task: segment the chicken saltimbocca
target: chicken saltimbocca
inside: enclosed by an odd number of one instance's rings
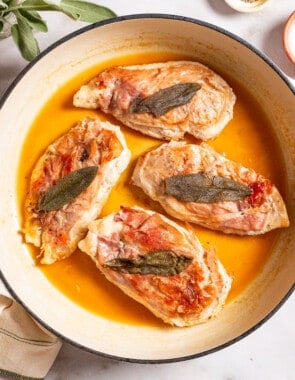
[[[79,244],[79,248],[90,256],[107,279],[116,285],[128,295],[145,306],[158,317],[171,324],[178,326],[187,326],[206,321],[222,308],[231,286],[231,280],[214,252],[204,250],[194,233],[180,226],[159,213],[134,207],[122,207],[119,211],[90,223],[88,235]]]
[[[262,234],[276,228],[289,226],[289,222],[285,204],[279,192],[272,182],[254,171],[228,159],[205,143],[199,145],[182,142],[170,142],[141,156],[138,160],[132,178],[132,183],[140,187],[154,200],[159,202],[168,214],[181,220],[195,223],[211,229],[229,233],[244,235],[253,235]]]
[[[40,263],[50,264],[68,257],[78,248],[82,251],[72,258],[88,254],[107,279],[166,323],[177,326],[189,326],[206,321],[221,310],[231,289],[232,279],[227,273],[213,249],[205,250],[188,224],[180,225],[159,213],[134,206],[139,191],[134,192],[134,199],[125,197],[116,189],[121,205],[131,201],[132,206],[121,206],[120,210],[100,218],[101,211],[122,172],[127,168],[131,155],[120,127],[97,119],[86,118],[49,146],[33,170],[25,206],[25,221],[23,230],[26,242],[40,248]],[[198,62],[184,61],[169,61],[131,66],[118,66],[107,68],[78,90],[80,82],[71,95],[75,92],[73,103],[77,107],[99,109],[132,129],[156,138],[169,141],[146,153],[144,142],[140,149],[141,153],[128,184],[131,190],[138,186],[153,200],[159,202],[168,214],[183,221],[195,223],[210,229],[238,235],[258,235],[280,227],[287,227],[289,222],[285,204],[278,190],[271,181],[254,171],[228,159],[203,142],[218,135],[232,118],[236,96],[226,81],[209,68]],[[130,135],[135,135],[139,145],[145,136],[126,132],[128,144]],[[200,140],[189,144],[184,138],[187,133]],[[233,278],[236,273],[227,267]]]
[[[134,66],[119,66],[106,69],[79,90],[74,97],[74,106],[92,109],[99,108],[104,112],[113,116],[129,127],[150,136],[166,140],[181,140],[187,132],[198,139],[206,140],[218,135],[233,116],[233,109],[236,98],[231,88],[226,81],[209,68],[197,62],[185,61],[170,61],[168,62],[138,65]]]
[[[41,248],[41,264],[51,264],[56,261],[66,258],[76,250],[78,243],[84,236],[87,230],[88,223],[97,217],[106,201],[111,190],[128,164],[130,156],[124,137],[119,128],[107,122],[102,122],[97,119],[83,119],[80,123],[49,146],[44,154],[37,163],[32,173],[29,191],[25,205],[25,223],[24,230],[26,242],[31,243]]]

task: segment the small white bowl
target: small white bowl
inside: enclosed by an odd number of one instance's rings
[[[295,10],[288,18],[284,28],[283,37],[283,42],[286,53],[290,60],[295,64]]]
[[[265,7],[270,1],[271,0],[224,0],[229,6],[237,11],[242,12],[254,12],[259,11]]]

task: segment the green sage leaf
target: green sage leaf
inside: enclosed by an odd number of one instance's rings
[[[199,172],[201,173],[186,174],[182,174],[169,177],[164,180],[166,194],[175,197],[177,200],[185,202],[208,203],[227,201],[236,201],[241,200],[252,194],[252,189],[246,185],[224,177],[211,175],[207,173]]]
[[[101,6],[89,2],[76,0],[62,0],[58,3],[48,0],[25,0],[21,5],[21,9],[27,10],[42,11],[60,11],[64,13],[68,16],[76,20],[78,19],[85,22],[95,22],[103,20],[109,18],[117,16],[113,11],[106,7]]]
[[[163,115],[172,109],[182,105],[187,104],[201,87],[201,85],[194,83],[180,83],[160,90],[152,95],[145,98],[139,97],[135,98],[131,103],[129,109],[130,113],[152,113],[155,117],[159,117]]]
[[[59,9],[69,15],[69,14],[75,19],[82,21],[91,23],[99,21],[116,16],[114,12],[107,8],[99,5],[84,1],[74,0],[61,0],[59,5]]]
[[[98,166],[90,166],[70,172],[69,174],[63,177],[53,186],[47,190],[41,199],[37,208],[41,211],[50,211],[59,209],[73,200],[89,186],[94,179],[96,175],[98,170]]]
[[[138,257],[134,259],[124,258],[118,258],[111,260],[107,261],[104,265],[109,268],[120,272],[132,274],[138,274],[143,275],[152,274],[162,276],[171,276],[176,275],[180,273],[185,270],[188,265],[192,262],[192,258],[182,255],[176,255],[173,251],[169,250],[159,250],[155,251],[151,251],[144,255]]]
[[[21,3],[22,4],[16,8],[21,8],[22,10],[33,11],[54,11],[61,12],[65,14],[69,17],[76,20],[77,18],[73,16],[73,14],[65,9],[61,9],[59,5],[54,2],[52,2],[49,0],[25,0],[25,1]]]
[[[29,11],[21,9],[20,8],[19,12],[27,21],[31,27],[33,29],[43,32],[47,32],[48,30],[47,26],[45,22],[40,16],[37,12],[33,11]]]
[[[36,57],[40,52],[38,44],[36,40],[33,35],[32,29],[26,19],[22,17],[17,17],[17,24],[12,25],[11,29],[12,37],[15,43],[18,47],[24,59],[29,60],[29,61]]]
[[[58,11],[59,9],[59,7],[52,2],[44,0],[24,0],[20,5],[20,9],[26,10],[31,11],[29,10],[38,11]]]
[[[11,27],[11,33],[14,41],[18,47],[22,55],[25,59],[30,60],[39,54],[39,49],[38,44],[33,35],[32,28],[38,31],[47,32],[47,26],[43,19],[39,15],[36,11],[56,11],[61,12],[73,19],[88,22],[94,22],[116,16],[116,14],[108,8],[91,3],[78,0],[62,0],[57,3],[53,0],[0,0],[0,32],[4,26],[4,17],[10,14],[14,14],[24,19]]]

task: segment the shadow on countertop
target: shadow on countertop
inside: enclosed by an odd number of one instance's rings
[[[0,86],[0,99],[13,81],[21,71],[22,70],[24,65],[20,64],[17,63],[13,64],[10,62],[0,62],[0,71],[1,75]]]
[[[216,0],[208,0],[208,2],[212,9],[219,13],[224,15],[226,16],[238,14],[237,11],[234,10],[227,5],[224,1]]]

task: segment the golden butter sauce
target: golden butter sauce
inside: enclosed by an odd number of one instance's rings
[[[81,119],[87,116],[100,118],[121,126],[132,155],[131,163],[113,190],[100,216],[119,210],[120,204],[141,206],[163,212],[160,206],[151,200],[140,190],[129,184],[129,180],[137,158],[143,153],[161,144],[161,141],[148,137],[124,127],[116,120],[98,111],[75,108],[72,104],[73,95],[81,86],[105,68],[116,65],[127,65],[165,61],[175,59],[190,59],[187,57],[156,53],[154,54],[143,54],[117,58],[90,69],[74,78],[59,89],[44,106],[33,123],[24,144],[19,167],[18,186],[18,195],[21,223],[23,224],[25,196],[28,190],[30,175],[38,159],[55,139],[65,133]],[[88,256],[78,250],[70,258],[48,266],[38,264],[38,267],[52,284],[75,303],[103,317],[125,323],[140,325],[165,325],[145,308],[124,294],[115,286],[105,279]],[[208,143],[218,151],[225,153],[228,158],[254,169],[274,182],[281,191],[282,178],[280,157],[276,143],[271,133],[267,118],[254,99],[240,86],[226,78],[237,96],[237,100],[234,110],[234,117],[218,137]],[[272,247],[280,231],[273,231],[261,236],[247,237],[228,235],[191,225],[205,249],[214,249],[227,271],[233,278],[232,288],[227,302],[239,295],[261,270],[270,255]],[[33,255],[37,256],[39,251],[37,248],[29,247]]]

